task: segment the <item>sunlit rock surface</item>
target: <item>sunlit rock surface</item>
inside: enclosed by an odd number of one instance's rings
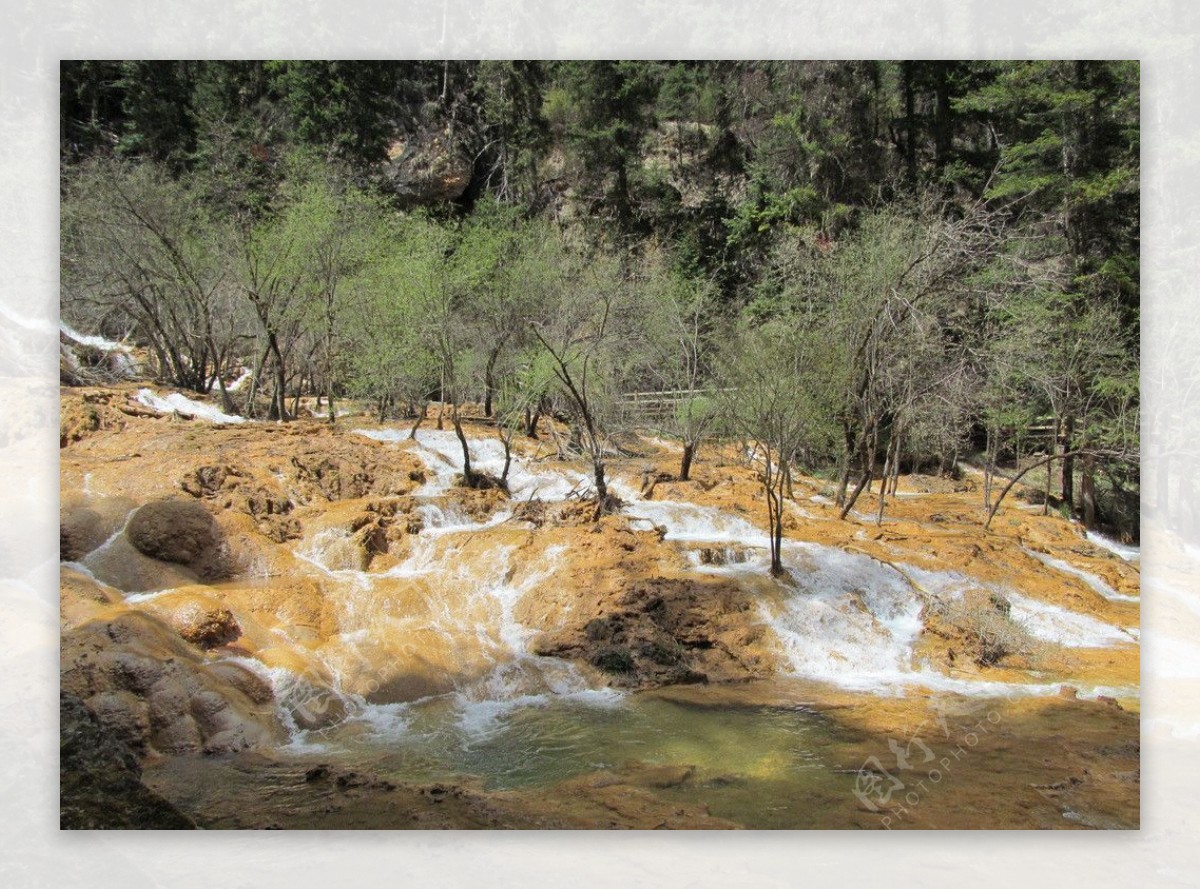
[[[680,827],[1108,827],[1137,825],[1139,574],[1136,554],[1087,538],[1078,527],[1007,502],[987,532],[974,482],[907,478],[877,526],[871,497],[852,520],[839,523],[823,482],[799,478],[785,517],[784,577],[768,575],[763,507],[753,469],[731,452],[702,451],[690,483],[673,482],[678,454],[666,442],[630,442],[635,456],[610,462],[621,511],[598,519],[587,501],[588,467],[556,460],[548,443],[519,440],[504,491],[461,489],[461,450],[452,432],[368,423],[230,423],[203,411],[156,413],[129,386],[62,390],[62,687],[79,697],[107,730],[145,759],[150,779],[201,823],[321,825]],[[894,826],[853,793],[861,765],[917,731],[931,752],[961,735],[946,714],[983,722],[967,772],[991,793],[1036,801],[978,817],[975,793],[942,785],[922,813]],[[474,468],[499,478],[504,449],[488,426],[468,424]],[[267,759],[238,777],[197,757],[207,752]],[[245,802],[281,781],[291,803],[275,814]],[[406,804],[392,809],[369,806],[400,788]],[[337,802],[322,820],[309,816],[313,798]],[[326,769],[328,780],[305,780],[309,769]],[[766,794],[780,809],[751,805]]]

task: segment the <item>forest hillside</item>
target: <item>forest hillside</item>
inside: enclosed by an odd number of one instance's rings
[[[453,415],[469,400],[511,432],[553,415],[570,422],[570,449],[590,457],[597,500],[606,498],[604,462],[629,428],[649,422],[685,444],[680,475],[706,439],[756,441],[766,449],[768,501],[794,470],[829,476],[846,511],[872,479],[912,470],[953,473],[962,458],[991,473],[1029,470],[1049,506],[1130,541],[1138,538],[1139,64],[1119,61],[543,62],[80,61],[62,63],[62,313],[67,326],[145,349],[154,376],[177,387],[219,397],[227,413],[289,420],[311,395],[333,423],[343,398],[370,400],[381,419],[420,416],[431,401]],[[120,369],[67,362],[65,381],[107,383]]]

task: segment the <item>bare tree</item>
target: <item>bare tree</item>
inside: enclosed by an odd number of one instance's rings
[[[230,277],[229,226],[206,211],[195,195],[152,163],[137,164],[96,159],[72,171],[62,204],[62,283],[64,315],[81,327],[133,329],[135,339],[148,345],[156,359],[162,376],[179,386],[206,394],[221,374],[246,327]]]
[[[828,448],[833,435],[831,408],[821,381],[830,379],[829,353],[814,329],[780,320],[728,335],[720,364],[720,378],[725,385],[718,393],[722,420],[728,433],[757,443],[761,462],[760,476],[767,507],[772,575],[783,574],[782,545],[784,506],[793,455],[807,447]]]
[[[644,308],[641,352],[646,362],[640,373],[659,389],[672,392],[672,410],[661,418],[666,432],[679,438],[683,446],[679,474],[680,480],[688,481],[696,453],[715,419],[717,404],[713,394],[704,389],[712,383],[713,340],[712,335],[717,319],[717,288],[711,280],[687,277],[669,268],[669,259],[657,251],[651,251],[645,260],[638,282]]]
[[[605,458],[610,446],[620,368],[629,360],[621,351],[631,343],[630,330],[637,326],[632,290],[620,262],[613,256],[597,255],[584,264],[565,255],[561,258],[564,265],[558,299],[548,305],[542,317],[533,322],[532,332],[550,360],[553,373],[562,388],[582,446],[592,464],[597,516],[614,508],[618,501],[608,492]]]
[[[973,275],[992,261],[1001,247],[1001,220],[981,204],[959,219],[947,219],[934,208],[924,207],[917,212],[881,211],[867,218],[858,233],[834,251],[816,279],[832,298],[829,337],[842,350],[844,372],[840,416],[844,455],[838,498],[843,519],[877,473],[877,455],[881,447],[886,454],[894,432],[903,427],[903,411],[919,404],[926,393],[913,391],[913,380],[936,384],[957,374],[965,344],[955,321],[975,297]],[[848,484],[856,464],[860,478],[854,489],[847,494]]]

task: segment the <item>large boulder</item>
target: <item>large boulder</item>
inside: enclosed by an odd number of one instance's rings
[[[202,652],[184,641],[172,627],[158,617],[141,611],[98,611],[92,621],[64,629],[61,646],[62,667],[59,687],[83,700],[107,731],[140,756],[151,754],[230,753],[249,748],[270,747],[285,741],[288,733],[280,721],[272,691],[264,678],[236,661],[210,662]]]
[[[184,639],[202,649],[212,649],[237,640],[243,634],[235,615],[214,597],[185,589],[178,592],[167,593],[147,602],[144,608],[162,619]]]
[[[145,555],[133,545],[125,534],[119,534],[78,561],[96,580],[126,593],[158,591],[198,583],[198,573],[181,564],[166,562]]]
[[[139,508],[131,517],[125,531],[126,537],[138,551],[155,559],[187,566],[202,579],[213,580],[228,574],[227,551],[221,530],[209,512],[198,502],[170,499],[150,503]]]
[[[396,139],[388,148],[388,158],[383,171],[388,185],[403,206],[433,205],[455,200],[463,194],[471,180],[472,166],[470,159],[455,146],[447,133],[436,131],[422,131]]]

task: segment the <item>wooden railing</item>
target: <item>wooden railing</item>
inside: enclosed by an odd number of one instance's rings
[[[661,419],[671,415],[679,405],[698,397],[703,397],[733,391],[729,389],[710,389],[680,390],[667,390],[623,393],[621,404],[627,412],[641,419]]]

